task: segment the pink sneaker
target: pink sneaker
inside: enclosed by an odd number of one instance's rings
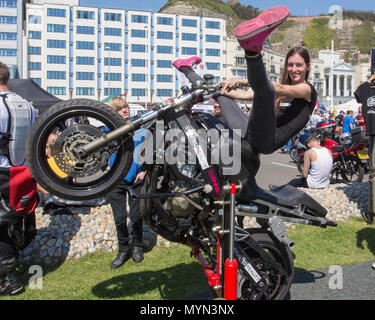
[[[258,53],[262,50],[264,41],[267,37],[272,31],[286,20],[290,13],[290,11],[287,7],[281,6],[278,6],[271,8],[264,11],[257,17],[247,21],[241,23],[235,28],[234,32],[240,45],[243,49]]]
[[[181,71],[180,68],[184,66],[191,68],[195,65],[199,64],[201,62],[201,58],[197,56],[191,56],[191,57],[183,59],[181,59],[177,58],[172,61],[173,66],[179,70],[180,71]]]

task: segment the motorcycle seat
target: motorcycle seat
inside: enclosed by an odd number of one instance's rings
[[[255,190],[250,188],[246,188],[247,197],[248,196],[252,199],[259,199],[286,207],[291,208],[297,207],[300,204],[308,208],[311,213],[319,217],[323,217],[327,214],[327,210],[311,197],[303,191],[296,188],[290,185],[285,185],[281,186],[270,186],[270,190],[266,190],[258,187]]]

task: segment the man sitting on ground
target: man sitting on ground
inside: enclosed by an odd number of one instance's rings
[[[316,136],[312,136],[307,140],[307,144],[310,149],[304,153],[304,161],[303,178],[294,179],[288,183],[294,187],[315,188],[325,188],[329,186],[330,182],[330,174],[332,170],[333,164],[333,160],[331,151],[324,147],[320,146],[320,141]]]

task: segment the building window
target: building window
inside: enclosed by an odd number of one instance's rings
[[[66,87],[47,87],[47,91],[51,94],[56,95],[66,95]]]
[[[94,27],[84,26],[77,26],[76,29],[76,33],[79,34],[89,34],[94,35],[95,33],[95,29]]]
[[[182,47],[182,54],[185,55],[197,55],[197,48],[189,47]]]
[[[272,65],[270,67],[270,73],[273,73],[274,75],[275,71],[275,67],[276,66]]]
[[[29,62],[28,65],[28,69],[31,70],[41,70],[41,63],[39,62]]]
[[[120,66],[122,65],[122,61],[121,58],[104,58],[104,65],[107,66]]]
[[[122,79],[122,74],[120,73],[104,73],[104,80],[107,81],[121,81]]]
[[[172,89],[157,89],[156,95],[159,96],[166,97],[170,97],[174,94],[173,93]]]
[[[206,56],[220,56],[220,49],[216,49],[208,48],[206,50]]]
[[[9,56],[7,57],[11,56],[14,57],[12,56],[17,56],[17,49],[0,48],[0,56]]]
[[[146,52],[146,45],[136,44],[132,44],[131,47],[131,52]]]
[[[172,54],[173,50],[173,47],[171,46],[157,46],[157,53]]]
[[[197,34],[189,33],[182,33],[182,40],[191,41],[196,41],[197,39]]]
[[[207,62],[206,64],[207,70],[220,70],[220,63]]]
[[[113,13],[105,12],[104,16],[104,20],[109,21],[119,21],[120,23],[121,19],[121,14],[119,13]]]
[[[17,1],[15,0],[0,0],[0,7],[15,8],[17,8]]]
[[[33,24],[41,24],[41,16],[33,15],[29,15],[28,18],[28,23]],[[1,21],[1,16],[0,19]]]
[[[132,81],[136,81],[145,82],[146,80],[146,75],[144,74],[133,74],[131,75],[131,79]]]
[[[94,94],[94,90],[95,92],[94,88],[90,87],[77,87],[76,90],[76,95],[84,95],[93,96]]]
[[[173,81],[173,76],[171,75],[162,75],[158,74],[157,77],[157,82],[167,82],[169,83]]]
[[[76,75],[76,80],[94,80],[94,72],[77,72]]]
[[[34,47],[30,46],[29,48],[28,46],[28,54],[31,55],[41,55],[41,47]]]
[[[104,43],[104,50],[107,51],[122,51],[122,47],[121,43]]]
[[[132,15],[131,17],[131,21],[134,23],[148,23],[148,18],[147,16],[139,15]]]
[[[171,39],[172,41],[173,37],[173,33],[172,32],[158,31],[157,34],[157,39]]]
[[[220,36],[218,35],[206,35],[206,42],[214,42],[219,43],[220,41]]]
[[[146,67],[146,60],[144,59],[131,59],[131,66],[134,67]]]
[[[0,32],[0,40],[17,40],[17,33],[9,32]]]
[[[320,74],[321,73],[318,72],[314,73],[314,78],[315,80],[319,80],[320,78]]]
[[[47,58],[47,63],[52,64],[66,64],[66,56],[50,55],[48,55]]]
[[[47,79],[64,79],[65,81],[66,77],[66,72],[64,71],[47,71]]]
[[[171,60],[157,60],[157,67],[160,68],[172,68],[172,65]]]
[[[47,16],[64,17],[66,17],[66,10],[64,9],[48,8],[47,9]]]
[[[17,24],[17,17],[13,16],[0,16],[0,24]]]
[[[66,31],[66,25],[56,24],[47,24],[47,32],[48,32],[65,33]]]
[[[157,24],[164,25],[173,25],[173,18],[163,17],[157,17]]]
[[[41,86],[41,78],[31,78],[31,80],[35,82],[38,86]]]
[[[95,48],[95,44],[94,42],[78,41],[76,43],[76,49],[87,50],[94,50]]]
[[[215,29],[220,29],[220,22],[212,21],[206,21],[206,28]]]
[[[122,29],[118,28],[104,28],[104,33],[105,35],[116,36],[121,36],[122,34]]]
[[[78,10],[80,11],[77,11],[76,15],[77,19],[88,19],[93,20],[95,17],[95,12],[89,11],[84,11]]]
[[[66,48],[66,41],[64,40],[47,40],[47,47],[50,48]]]
[[[120,88],[104,88],[104,95],[107,96],[121,96],[121,93],[122,89]]]
[[[131,92],[132,94],[132,96],[146,96],[146,89],[132,88]]]
[[[77,56],[76,59],[76,64],[79,65],[94,65],[94,57]]]
[[[182,26],[191,27],[197,27],[197,20],[189,19],[182,19]]]
[[[132,29],[131,32],[131,37],[144,38],[146,37],[146,31],[144,30]]]
[[[241,66],[245,64],[245,58],[243,57],[235,57],[235,65],[237,66]]]
[[[39,31],[29,31],[28,36],[29,39],[41,39],[41,32]]]

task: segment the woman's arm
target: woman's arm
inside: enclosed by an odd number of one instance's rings
[[[248,90],[239,89],[236,84],[240,84],[242,86],[248,86],[248,80],[243,78],[231,78],[226,80],[225,80],[218,83],[217,86],[223,85],[223,87],[221,90],[221,94],[225,95],[233,99],[240,100],[253,100],[254,96],[253,92],[252,90],[246,91]]]
[[[252,90],[247,90],[239,89],[236,89],[232,90],[228,90],[224,91],[224,94],[222,91],[222,94],[229,97],[233,99],[240,100],[253,100],[254,96]]]
[[[230,78],[226,80],[224,80],[222,81],[217,84],[217,86],[223,85],[222,91],[222,95],[225,91],[236,90],[237,88],[236,84],[238,83],[242,86],[249,86],[248,81],[248,79],[244,78]]]
[[[281,96],[283,96],[291,98],[302,98],[310,102],[311,100],[311,87],[306,83],[302,83],[294,85],[284,85],[276,82],[272,82],[273,85],[275,89],[275,94]]]

